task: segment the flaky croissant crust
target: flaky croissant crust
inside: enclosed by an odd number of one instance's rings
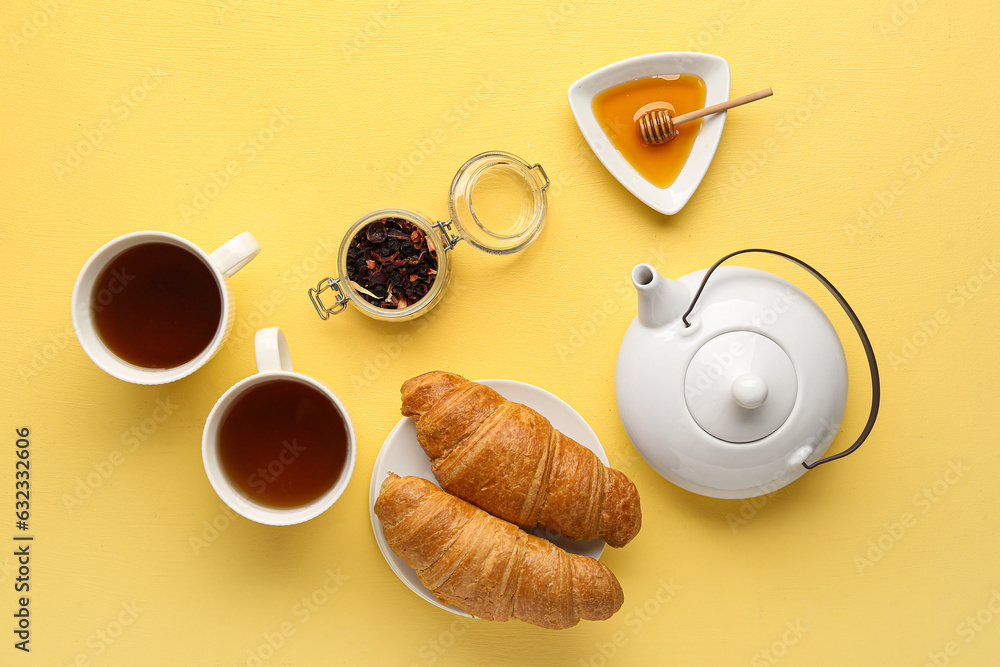
[[[594,453],[553,428],[546,418],[526,406],[509,401],[490,388],[451,373],[435,371],[410,379],[402,385],[402,413],[416,421],[418,441],[430,458],[434,475],[444,489],[526,530],[539,527],[576,540],[604,539],[613,547],[625,546],[640,530],[641,510],[638,493],[633,483],[619,471],[604,466]]]
[[[547,541],[526,533],[510,523],[497,518],[417,477],[398,477],[391,472],[383,484],[374,509],[382,524],[383,533],[390,548],[416,571],[422,583],[443,603],[452,604],[480,618],[502,622],[514,618],[547,628],[561,629],[575,626],[580,619],[603,620],[614,614],[623,604],[623,593],[618,581],[608,568],[592,558],[568,553]]]

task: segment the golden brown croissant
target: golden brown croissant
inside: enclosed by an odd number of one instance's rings
[[[577,541],[602,538],[613,547],[622,547],[637,534],[642,523],[639,495],[633,483],[621,472],[604,466],[594,453],[554,429],[547,419],[528,407],[507,400],[491,389],[451,373],[435,371],[410,379],[402,385],[402,413],[416,421],[418,441],[430,458],[434,475],[445,490],[527,530],[538,526]]]
[[[443,603],[455,605],[473,615],[488,620],[505,621],[514,618],[550,629],[561,629],[575,626],[580,619],[603,620],[614,614],[623,604],[623,591],[613,573],[605,566],[592,558],[568,553],[548,541],[526,533],[510,523],[497,518],[417,477],[399,477],[391,473],[383,483],[374,510],[383,525],[383,533],[390,548],[416,571],[422,583]]]

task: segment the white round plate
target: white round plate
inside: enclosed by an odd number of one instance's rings
[[[374,535],[382,554],[393,571],[412,591],[432,604],[461,616],[472,617],[455,606],[442,604],[420,581],[415,571],[388,547],[382,531],[382,525],[373,509],[382,484],[390,471],[400,476],[417,476],[437,484],[432,472],[430,462],[417,440],[415,424],[410,418],[403,417],[385,439],[373,468],[370,485],[370,514]],[[587,422],[570,406],[561,399],[538,387],[522,382],[500,379],[489,379],[476,381],[493,389],[509,400],[524,404],[547,418],[553,427],[595,453],[604,465],[608,465],[607,456],[598,438]],[[575,541],[536,530],[532,533],[549,540],[569,552],[583,555],[598,559],[606,545],[605,540]]]

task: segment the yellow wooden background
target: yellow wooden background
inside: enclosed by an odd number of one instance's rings
[[[7,665],[432,665],[783,665],[994,664],[1000,654],[1000,429],[997,425],[1000,280],[996,278],[1000,14],[994,2],[923,0],[796,4],[770,0],[603,3],[582,1],[289,3],[270,0],[129,1],[7,0],[0,15],[0,341],[0,499],[0,663]],[[405,378],[435,368],[532,382],[566,399],[593,425],[614,464],[634,479],[642,496],[645,526],[633,543],[603,556],[626,590],[625,607],[610,620],[555,633],[523,624],[466,623],[421,601],[396,579],[376,549],[367,514],[369,474],[382,440],[398,419],[398,387]],[[633,264],[649,260],[667,276],[696,271],[730,250],[757,245],[789,251],[823,270],[853,303],[875,342],[883,372],[883,412],[871,440],[857,453],[756,502],[708,500],[683,491],[661,479],[637,457],[616,416],[612,378],[617,345],[636,308],[626,279]],[[353,311],[321,323],[306,298],[306,287],[333,271],[333,254],[346,227],[369,210],[394,205],[445,217],[450,178],[468,156],[495,148],[542,163],[552,179],[547,226],[535,245],[516,258],[492,258],[459,246],[450,297],[427,318],[409,325],[378,324]],[[244,229],[257,235],[264,252],[235,278],[238,307],[235,333],[217,358],[190,378],[162,387],[129,386],[99,371],[83,354],[70,328],[69,295],[79,267],[106,239],[147,227],[176,232],[210,250]],[[338,505],[312,522],[281,530],[225,514],[201,467],[202,422],[221,391],[253,371],[252,330],[275,324],[286,330],[297,368],[326,380],[343,396],[357,424],[359,453],[354,479]],[[734,95],[773,85],[775,97],[730,114],[717,156],[698,192],[681,214],[663,218],[638,202],[592,157],[567,108],[565,88],[581,75],[621,58],[668,49],[719,53],[731,62]],[[32,429],[31,654],[14,650],[14,429]],[[803,273],[765,258],[753,263],[795,279],[827,307],[846,342],[852,386],[840,447],[863,425],[869,399],[863,354],[845,318]]]

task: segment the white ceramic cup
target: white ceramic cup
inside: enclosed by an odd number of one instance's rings
[[[255,352],[258,372],[237,383],[224,393],[212,409],[205,423],[202,445],[203,462],[209,481],[220,498],[237,513],[256,522],[269,525],[292,525],[314,518],[332,506],[345,490],[354,469],[356,457],[356,437],[348,412],[334,392],[319,380],[294,371],[286,339],[280,328],[272,327],[256,331]],[[347,430],[347,457],[339,478],[326,493],[309,504],[293,508],[276,508],[260,504],[249,499],[237,490],[222,469],[219,453],[219,431],[229,408],[237,398],[252,387],[276,379],[288,379],[304,383],[318,390],[328,398],[343,419]]]
[[[260,245],[249,232],[241,233],[210,254],[184,238],[166,232],[154,231],[141,231],[123,235],[105,244],[88,259],[77,278],[72,295],[72,322],[77,337],[84,351],[98,367],[117,378],[137,384],[154,385],[172,382],[187,376],[208,362],[219,350],[229,335],[235,317],[233,289],[228,279],[250,262],[260,251]],[[98,334],[93,320],[92,301],[95,284],[109,263],[127,249],[153,242],[166,242],[185,248],[204,262],[210,269],[216,280],[222,302],[222,311],[216,332],[209,345],[193,359],[176,367],[165,369],[153,369],[137,366],[122,359],[109,349]]]

